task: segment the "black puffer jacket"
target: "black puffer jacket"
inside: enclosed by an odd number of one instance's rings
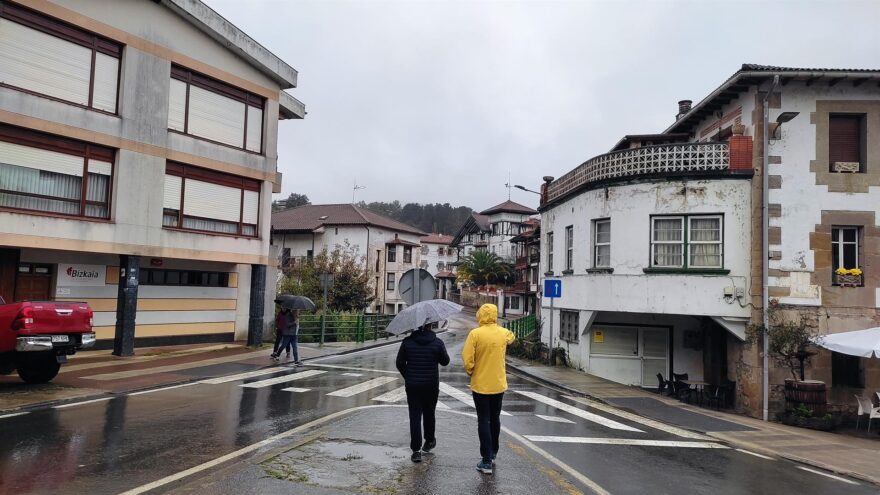
[[[444,344],[431,330],[419,330],[404,339],[401,344],[396,361],[396,367],[404,377],[406,386],[433,385],[437,386],[439,382],[438,364],[445,366],[449,364],[450,359]]]

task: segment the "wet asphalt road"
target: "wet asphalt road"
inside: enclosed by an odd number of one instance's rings
[[[314,361],[295,370],[324,372],[294,381],[284,381],[254,388],[241,386],[295,372],[282,366],[274,373],[216,383],[202,383],[144,394],[120,396],[107,400],[62,408],[48,408],[20,416],[0,418],[0,493],[121,493],[212,460],[327,415],[354,407],[383,404],[372,399],[404,385],[393,368],[397,345]],[[690,493],[857,494],[878,493],[878,488],[860,481],[840,480],[809,472],[788,461],[762,458],[729,448],[694,448],[692,444],[632,445],[631,441],[694,442],[704,447],[708,442],[684,437],[668,429],[591,408],[568,399],[564,394],[511,375],[510,390],[505,396],[502,424],[610,493]],[[467,400],[467,378],[461,367],[460,350],[466,333],[455,327],[467,325],[465,317],[443,336],[453,360],[440,379]],[[191,370],[194,378],[249,371],[248,367],[223,365]],[[367,381],[389,377],[397,379],[351,396],[327,395]],[[462,452],[475,465],[479,458],[474,420],[460,416],[458,431],[473,430],[473,452]],[[455,411],[474,412],[469,405],[441,391],[440,401]],[[406,424],[398,426],[401,446],[409,444]],[[567,477],[574,487],[586,493],[591,490],[572,476]],[[596,415],[586,419],[578,410]]]

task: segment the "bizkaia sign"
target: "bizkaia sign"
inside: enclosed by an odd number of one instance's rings
[[[102,265],[64,264],[58,264],[58,272],[57,286],[101,286],[105,285],[106,275],[106,266]]]

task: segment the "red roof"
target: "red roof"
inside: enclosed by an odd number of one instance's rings
[[[537,211],[533,209],[515,202],[509,200],[502,203],[481,212],[480,215],[489,215],[495,213],[507,212],[514,213],[518,213],[530,215],[537,214]]]
[[[449,235],[433,233],[422,237],[419,239],[423,243],[449,245],[453,242],[453,237]]]
[[[349,225],[366,225],[380,227],[390,230],[424,236],[425,233],[409,225],[397,221],[363,208],[350,204],[331,204],[327,205],[305,205],[272,213],[272,230],[282,232],[287,231],[310,232],[322,226]]]
[[[457,276],[455,273],[447,271],[442,271],[437,273],[436,278],[457,278]]]

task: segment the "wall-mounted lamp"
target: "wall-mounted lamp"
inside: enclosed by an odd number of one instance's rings
[[[778,139],[782,136],[779,135],[781,126],[785,123],[790,121],[800,114],[797,112],[783,112],[778,115],[775,122],[776,124],[773,129],[773,139]]]

